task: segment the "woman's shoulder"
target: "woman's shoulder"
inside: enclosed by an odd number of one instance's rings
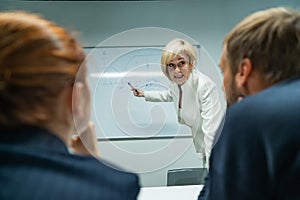
[[[208,86],[213,87],[215,87],[215,83],[212,81],[210,77],[203,73],[198,70],[194,69],[191,73],[192,73],[192,81],[195,86],[202,87]]]

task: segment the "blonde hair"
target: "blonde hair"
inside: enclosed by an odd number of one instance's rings
[[[278,8],[273,8],[257,12],[249,16],[239,23],[224,39],[224,45],[226,45],[227,51],[227,58],[231,67],[232,73],[234,74],[238,71],[238,66],[242,59],[247,58],[251,60],[253,67],[264,75],[266,81],[270,83],[274,83],[291,77],[300,76],[300,12],[291,10],[281,7]]]
[[[57,98],[61,91],[68,85],[72,85],[75,81],[76,75],[85,57],[83,50],[78,44],[73,37],[62,28],[34,14],[22,12],[8,12],[6,13],[0,13],[0,125],[3,127],[13,127],[21,125],[25,122],[22,116],[26,115],[31,117],[35,124],[42,125],[55,118],[56,112]],[[42,110],[47,112],[41,117],[38,111]]]
[[[194,66],[196,65],[197,59],[197,53],[196,48],[191,45],[190,43],[185,40],[177,38],[177,39],[172,40],[167,44],[163,50],[161,58],[161,69],[165,76],[170,80],[171,80],[169,76],[166,68],[167,66],[170,62],[172,60],[179,54],[183,53],[187,55],[189,59],[189,62]]]

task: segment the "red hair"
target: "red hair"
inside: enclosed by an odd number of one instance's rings
[[[32,116],[34,123],[39,124],[47,123],[51,118],[55,117],[55,106],[57,102],[57,97],[66,85],[74,83],[77,73],[85,58],[83,50],[72,36],[64,29],[51,22],[36,15],[23,12],[9,12],[7,13],[0,13],[0,125],[4,127],[18,126],[23,124],[22,114],[26,114]],[[37,113],[42,107],[47,114],[42,117]]]

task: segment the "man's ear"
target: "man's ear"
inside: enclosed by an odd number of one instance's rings
[[[244,58],[240,63],[238,67],[238,71],[236,75],[235,76],[235,80],[238,88],[241,88],[246,85],[247,82],[250,76],[253,69],[252,63],[250,59],[248,58]]]
[[[83,90],[84,88],[82,83],[78,82],[76,82],[73,87],[72,102],[72,108],[74,117],[81,117],[84,113],[84,100],[82,99],[83,97]]]

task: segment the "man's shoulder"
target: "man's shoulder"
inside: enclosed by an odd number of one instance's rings
[[[300,106],[299,102],[300,96],[300,89],[296,88],[300,87],[300,82],[297,78],[296,80],[288,80],[275,85],[268,88],[254,95],[249,96],[231,106],[227,111],[225,121],[226,127],[229,127],[230,132],[235,132],[231,130],[237,130],[237,132],[251,132],[252,134],[256,133],[259,134],[259,130],[272,129],[276,129],[276,124],[279,125],[288,127],[293,125],[295,121],[300,121],[300,115],[298,114],[300,111]]]
[[[232,107],[236,107],[251,106],[258,107],[266,104],[271,105],[275,105],[277,106],[288,101],[292,102],[294,101],[289,101],[295,99],[300,96],[300,79],[290,79],[273,85],[253,95],[251,95],[247,97],[243,100],[233,105]]]

